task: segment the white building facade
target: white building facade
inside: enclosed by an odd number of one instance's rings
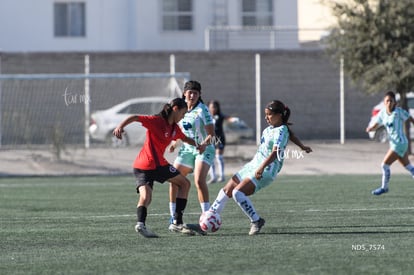
[[[298,31],[298,13],[297,0],[17,0],[0,0],[0,51],[7,52],[78,51],[169,51],[173,50],[188,51],[211,50],[263,49],[273,49],[277,48],[290,49],[299,48]]]

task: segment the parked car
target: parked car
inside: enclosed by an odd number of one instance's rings
[[[388,140],[388,136],[386,130],[384,126],[380,126],[374,131],[372,131],[368,133],[370,139],[380,142],[387,142]],[[381,102],[374,106],[371,113],[371,117],[370,121],[368,125],[369,126],[374,124],[377,118],[376,118],[381,109],[384,108],[384,104],[382,100]],[[409,109],[410,115],[414,117],[414,92],[409,92],[411,93],[407,93],[407,104]],[[414,136],[414,129],[413,125],[411,125],[410,130],[410,136],[413,140]],[[398,103],[400,98],[399,94],[396,94],[397,103]]]
[[[122,140],[117,139],[112,133],[116,126],[126,118],[133,114],[156,114],[160,112],[165,103],[169,102],[171,98],[161,97],[145,97],[143,98],[139,98],[131,99],[116,105],[108,109],[94,112],[91,116],[91,123],[89,128],[89,132],[92,139],[99,142],[104,142],[114,147],[121,147],[129,145],[133,145],[144,144],[146,129],[139,123],[132,123],[125,127],[124,131],[124,135]],[[236,143],[243,139],[253,138],[253,129],[248,126],[244,121],[237,117],[230,117],[224,122],[223,126],[225,133],[227,143]]]
[[[94,112],[91,116],[91,121],[89,131],[91,138],[96,141],[104,142],[115,147],[140,144],[144,143],[146,130],[140,123],[132,123],[124,128],[124,135],[121,141],[113,136],[112,132],[124,119],[133,114],[143,114],[150,115],[159,113],[165,104],[169,102],[171,98],[163,97],[144,97],[142,98],[136,98],[125,101],[108,109]]]
[[[223,123],[223,128],[225,135],[226,139],[226,143],[235,143],[239,142],[244,139],[251,139],[254,137],[254,133],[253,129],[248,126],[243,120],[238,117],[237,117],[231,116],[233,117],[228,117]]]

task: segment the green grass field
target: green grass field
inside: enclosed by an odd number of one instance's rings
[[[133,228],[136,221],[136,197],[133,177],[0,178],[0,274],[363,274],[412,274],[414,264],[414,181],[407,175],[393,175],[389,193],[379,197],[371,196],[370,191],[378,185],[381,176],[288,176],[280,175],[277,181],[251,198],[257,211],[267,220],[261,235],[248,236],[249,221],[233,201],[229,202],[222,215],[223,225],[219,232],[203,236],[185,236],[168,232],[168,185],[156,184],[147,222],[148,227],[160,235],[158,239],[146,239],[136,234]],[[187,209],[184,218],[187,223],[196,223],[200,212],[194,187],[192,188]],[[215,198],[221,184],[210,185],[211,201]]]

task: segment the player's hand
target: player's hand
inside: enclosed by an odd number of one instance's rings
[[[172,153],[173,153],[176,147],[176,143],[177,142],[173,141],[170,146],[169,148],[169,152]]]
[[[120,127],[118,127],[114,129],[113,134],[113,135],[119,139],[122,139],[122,133],[124,132],[122,128]]]
[[[257,169],[255,173],[255,178],[259,180],[262,178],[263,170],[264,169]]]
[[[314,151],[310,148],[312,147],[307,146],[303,146],[302,150],[306,152],[307,153],[313,152]]]
[[[197,149],[201,155],[205,150],[207,145],[205,144],[199,144],[198,146],[197,144]]]

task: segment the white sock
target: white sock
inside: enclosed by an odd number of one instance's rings
[[[380,186],[384,189],[388,189],[388,187],[390,179],[391,174],[390,167],[389,165],[383,163],[381,166],[383,175],[382,176],[382,186]]]
[[[233,198],[242,210],[249,218],[251,222],[259,220],[260,216],[257,214],[255,209],[249,198],[242,192],[238,190],[234,189],[232,193],[233,197]]]
[[[173,217],[176,211],[176,203],[174,202],[169,202],[169,208],[171,217]]]
[[[210,208],[212,210],[219,214],[222,212],[228,200],[230,199],[226,194],[222,188],[219,192],[213,204]]]
[[[210,180],[214,180],[216,179],[215,172],[215,168],[214,163],[213,163],[210,168],[209,172]]]
[[[218,168],[217,166],[219,173],[219,177],[220,179],[224,179],[224,159],[223,155],[217,155],[216,157],[218,165],[217,164]]]
[[[209,210],[210,208],[210,203],[208,202],[203,202],[201,203],[200,204],[200,205],[202,212],[205,212]]]
[[[413,177],[414,177],[414,165],[413,167],[410,163],[404,167],[410,172]]]

